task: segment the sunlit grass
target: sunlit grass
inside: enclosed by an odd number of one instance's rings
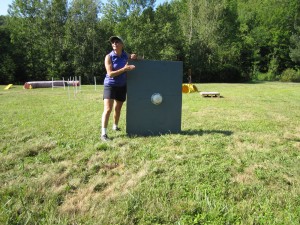
[[[258,83],[254,84],[196,84],[200,91],[219,91],[223,98],[203,98],[198,93],[184,94],[182,109],[182,133],[145,137],[128,137],[125,132],[126,104],[122,113],[120,124],[123,129],[122,133],[114,133],[109,129],[113,142],[103,143],[99,140],[100,124],[102,109],[102,85],[95,91],[93,86],[83,86],[80,92],[76,94],[73,88],[64,90],[64,88],[23,90],[20,85],[6,91],[0,86],[1,115],[0,146],[0,224],[206,224],[299,224],[300,212],[300,121],[300,84],[288,83]]]

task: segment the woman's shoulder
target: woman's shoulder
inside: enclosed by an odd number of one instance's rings
[[[105,58],[105,62],[109,63],[113,63],[111,62],[113,61],[111,53],[107,53],[109,54],[106,54]]]
[[[109,52],[106,56],[107,57],[109,57],[110,55],[110,57],[114,55],[114,51]]]

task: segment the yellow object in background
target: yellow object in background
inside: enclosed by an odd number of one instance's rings
[[[8,85],[3,89],[6,90],[10,89],[13,85],[14,84],[10,84]]]
[[[192,84],[182,84],[182,93],[187,93],[198,92],[198,90],[196,86]]]
[[[186,84],[182,84],[182,93],[187,93],[198,92],[198,90],[196,86],[192,84],[192,70],[190,69],[188,69],[188,83]]]

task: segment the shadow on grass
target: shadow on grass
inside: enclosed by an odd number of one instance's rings
[[[217,134],[221,134],[227,136],[229,136],[233,134],[233,132],[232,131],[220,130],[199,130],[193,129],[195,130],[190,129],[189,130],[185,130],[180,132],[167,132],[155,134],[151,133],[143,134],[136,135],[138,134],[131,134],[123,135],[130,138],[139,137],[154,137],[163,135],[176,134],[193,136],[194,135],[203,136],[201,135]]]
[[[229,136],[233,134],[233,132],[232,131],[220,130],[196,130],[188,129],[190,130],[185,130],[181,132],[180,133],[180,134],[185,135],[191,135],[189,136],[196,135],[200,135],[200,136],[208,134],[222,134],[226,136]]]

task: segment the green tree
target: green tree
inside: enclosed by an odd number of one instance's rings
[[[296,27],[296,31],[291,37],[291,41],[290,56],[293,61],[299,65],[300,65],[300,27]]]
[[[13,0],[5,25],[0,25],[1,50],[0,57],[1,63],[0,74],[1,82],[37,80],[75,76],[81,76],[84,83],[92,83],[95,76],[103,78],[105,73],[104,62],[104,56],[112,49],[107,38],[112,35],[120,35],[125,39],[126,51],[135,53],[148,59],[165,60],[184,60],[184,71],[192,69],[193,81],[224,81],[228,82],[246,80],[258,73],[266,73],[269,79],[278,79],[281,72],[287,68],[292,68],[299,64],[299,28],[297,16],[300,12],[300,2],[296,0],[201,0],[197,1],[187,0],[173,0],[165,3],[155,8],[155,0],[108,0],[105,5],[99,0],[26,0]]]
[[[300,4],[298,0],[284,0],[280,1],[274,0],[251,0],[247,1],[243,0],[238,0],[239,20],[241,24],[241,31],[244,43],[244,49],[252,49],[252,56],[253,70],[256,70],[260,72],[268,73],[275,79],[285,69],[293,65],[289,57],[290,36],[292,35],[294,28],[294,19]]]
[[[181,26],[184,38],[186,40],[185,45],[186,59],[189,66],[192,70],[196,80],[209,81],[219,80],[221,78],[218,72],[226,67],[226,71],[236,65],[239,59],[241,48],[237,37],[239,25],[236,21],[237,15],[237,8],[236,1],[227,0],[222,2],[215,0],[211,1],[203,0],[197,1],[185,0],[181,14]],[[223,72],[222,79],[228,79],[227,75]]]
[[[35,79],[44,80],[47,75],[47,67],[45,63],[44,52],[44,40],[42,34],[43,27],[44,9],[43,1],[35,0],[23,1],[19,0],[14,0],[9,10],[9,27],[11,34],[12,42],[21,54],[25,55],[24,56],[24,60],[23,69],[25,73],[25,77],[21,78],[26,80]]]
[[[14,77],[16,69],[16,65],[13,58],[13,47],[10,41],[10,33],[8,28],[6,24],[6,20],[7,18],[3,16],[0,16],[0,67],[0,82],[1,84],[5,84],[14,82],[15,78]]]
[[[96,51],[95,46],[96,37],[102,34],[98,32],[97,34],[96,29],[98,21],[99,7],[98,9],[99,3],[97,0],[74,0],[71,4],[69,10],[68,18],[66,24],[66,44],[65,48],[67,49],[68,59],[69,66],[71,67],[75,76],[82,76],[83,82],[88,82],[92,81],[93,77],[95,58]]]
[[[183,34],[180,25],[180,20],[179,16],[181,12],[182,3],[178,1],[174,1],[170,3],[165,3],[157,7],[155,14],[154,22],[156,26],[156,32],[154,32],[154,45],[158,47],[155,48],[158,54],[158,59],[163,60],[184,60],[184,44]]]
[[[110,21],[111,35],[116,34],[121,36],[125,39],[126,43],[126,50],[130,52],[134,52],[140,55],[143,55],[147,58],[153,58],[152,40],[153,36],[152,34],[155,32],[155,24],[153,24],[154,14],[153,8],[154,6],[155,0],[118,0],[114,1],[110,0],[104,7],[104,18],[108,21]]]
[[[46,3],[45,5],[44,12],[45,15],[43,21],[41,32],[42,32],[43,46],[45,62],[47,66],[47,78],[50,80],[52,77],[56,79],[60,79],[67,74],[66,56],[64,47],[65,33],[65,25],[67,20],[68,14],[67,0],[53,0]]]

